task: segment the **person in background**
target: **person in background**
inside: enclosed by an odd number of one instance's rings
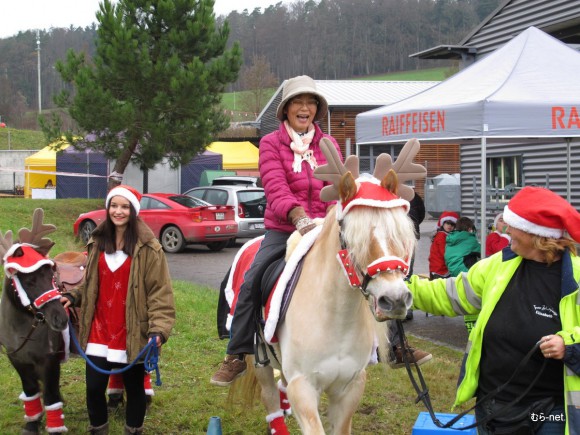
[[[88,255],[84,281],[79,287],[63,295],[69,300],[65,307],[72,303],[81,308],[79,343],[93,364],[103,370],[122,369],[130,364],[151,339],[158,348],[167,341],[175,320],[175,310],[172,285],[166,258],[159,242],[149,228],[138,216],[140,209],[140,194],[130,186],[119,185],[109,192],[106,199],[106,218],[93,232],[87,246]],[[127,396],[124,434],[142,434],[146,408],[143,361],[140,361],[122,374]],[[87,362],[86,367],[86,395],[90,434],[108,435],[108,416],[106,392],[109,376],[98,371]]]
[[[449,234],[446,239],[445,255],[444,256],[446,265],[450,276],[454,277],[458,275],[462,272],[467,272],[469,268],[479,260],[481,256],[481,245],[477,239],[475,226],[472,220],[467,217],[460,217],[457,221],[454,231]]]
[[[52,179],[48,179],[48,180],[45,185],[44,188],[47,189],[51,189],[55,187],[53,184]]]
[[[447,235],[454,230],[459,214],[452,211],[443,211],[439,218],[436,231],[433,237],[428,260],[429,262],[429,273],[431,279],[450,276],[445,261],[445,248]]]
[[[457,221],[455,231],[451,232],[446,238],[445,261],[451,277],[457,276],[462,272],[467,272],[469,268],[479,260],[481,256],[481,245],[477,239],[475,226],[472,220],[466,217],[460,217]],[[469,333],[477,320],[477,315],[464,315],[464,322]]]
[[[507,226],[503,219],[503,213],[500,213],[495,216],[494,221],[493,227],[494,231],[489,234],[486,239],[486,256],[490,256],[501,250],[509,245],[511,238],[506,232]]]
[[[387,329],[389,348],[389,359],[388,364],[393,368],[400,368],[404,367],[403,351],[401,345],[401,339],[394,319],[387,321]],[[409,216],[414,223],[416,239],[420,240],[420,225],[425,217],[425,207],[424,202],[420,195],[416,191],[414,197],[410,202]],[[410,363],[416,363],[420,365],[432,359],[432,354],[419,349],[411,347],[406,342],[406,347],[409,349],[407,358]],[[415,256],[414,252],[410,262],[409,275],[407,276],[412,276]],[[413,320],[413,312],[410,308],[407,313],[406,320]]]
[[[504,208],[503,218],[508,226],[507,232],[511,237],[511,245],[498,254],[481,260],[472,266],[467,273],[454,278],[425,280],[414,275],[408,283],[415,307],[434,314],[450,316],[469,314],[480,314],[470,335],[456,394],[455,406],[459,406],[474,397],[480,399],[493,393],[493,399],[478,404],[475,413],[478,421],[486,421],[477,433],[484,435],[496,433],[511,434],[580,434],[580,306],[579,302],[580,261],[575,244],[580,242],[580,213],[562,197],[546,188],[528,186],[519,191]],[[521,365],[522,359],[538,345],[536,350],[525,364]]]
[[[287,238],[297,229],[302,235],[316,227],[312,219],[325,217],[328,206],[335,204],[321,201],[320,192],[326,183],[313,177],[314,168],[327,162],[318,144],[322,138],[330,139],[341,156],[340,149],[335,139],[325,134],[316,123],[326,115],[328,108],[327,100],[316,88],[315,80],[307,76],[298,76],[284,82],[282,99],[277,109],[277,117],[280,122],[279,129],[263,137],[259,147],[259,169],[267,201],[264,220],[267,231],[251,266],[244,276],[244,282],[240,288],[230,331],[230,338],[225,359],[209,382],[218,386],[228,386],[237,378],[245,373],[247,365],[244,359],[245,355],[254,353],[254,336],[255,330],[254,313],[260,302],[259,285],[255,285],[271,262],[285,254]]]

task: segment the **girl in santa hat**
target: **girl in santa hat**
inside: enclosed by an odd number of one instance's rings
[[[137,358],[140,351],[153,339],[157,348],[166,342],[175,321],[175,311],[172,286],[167,263],[162,247],[150,229],[139,217],[141,195],[133,187],[121,185],[111,189],[106,199],[106,220],[95,229],[87,245],[88,259],[84,281],[80,287],[70,292],[68,296],[76,305],[80,305],[83,315],[80,321],[79,342],[92,363],[103,370],[122,369]],[[144,361],[140,361],[122,374],[127,397],[125,434],[142,434],[146,409],[146,397],[144,387]],[[86,363],[86,395],[91,434],[108,435],[108,422],[106,392],[109,376],[101,373]]]
[[[459,219],[459,214],[452,211],[444,211],[439,218],[436,231],[433,237],[428,260],[429,262],[429,270],[431,279],[442,277],[449,277],[449,272],[444,258],[445,254],[446,240],[448,234],[454,230],[458,219]]]
[[[478,433],[485,435],[494,433],[527,434],[557,434],[580,435],[580,296],[578,283],[580,279],[580,259],[575,245],[580,242],[580,213],[562,197],[545,188],[525,187],[510,200],[504,211],[503,218],[508,225],[507,233],[511,238],[511,245],[499,253],[481,260],[455,278],[423,280],[413,276],[409,282],[415,307],[434,314],[452,316],[478,313],[478,318],[469,336],[469,345],[464,358],[456,395],[455,407],[476,397],[475,415],[479,424]]]
[[[503,213],[498,213],[494,219],[494,226],[493,224],[494,231],[487,236],[486,241],[486,256],[490,256],[508,246],[512,238],[506,233],[507,225],[503,218]]]

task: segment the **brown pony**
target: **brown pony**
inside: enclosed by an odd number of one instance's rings
[[[321,198],[326,201],[338,200],[335,210],[328,214],[316,240],[304,259],[302,270],[283,322],[277,326],[276,335],[278,340],[269,350],[270,359],[281,372],[280,392],[286,393],[303,434],[324,434],[325,430],[318,410],[322,392],[328,397],[327,428],[331,434],[350,434],[353,417],[364,391],[366,376],[365,369],[376,349],[377,340],[384,341],[385,329],[377,327],[382,321],[404,317],[413,300],[404,281],[416,242],[413,225],[407,214],[413,190],[399,183],[424,176],[425,168],[411,162],[420,147],[418,141],[412,140],[406,144],[393,166],[390,155],[382,154],[377,160],[374,175],[358,177],[358,158],[351,155],[343,166],[332,144],[324,140],[320,143],[329,164],[316,169],[315,176],[333,184],[322,189]],[[267,421],[277,434],[288,433],[283,421],[284,415],[272,365],[252,370],[260,384],[262,400],[268,411]]]
[[[68,326],[68,316],[60,301],[61,294],[57,287],[54,274],[54,263],[46,256],[54,243],[44,236],[56,230],[55,226],[43,224],[43,209],[36,209],[33,216],[33,225],[31,230],[24,228],[19,231],[19,240],[13,243],[11,230],[3,236],[0,232],[0,254],[3,260],[5,276],[0,306],[0,344],[20,377],[23,391],[19,398],[24,402],[26,423],[21,434],[38,434],[43,413],[46,413],[46,429],[51,433],[62,433],[67,431],[63,419],[63,401],[60,392],[60,366],[64,351],[63,340],[63,332]]]

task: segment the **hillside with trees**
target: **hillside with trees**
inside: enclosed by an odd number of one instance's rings
[[[227,88],[231,91],[242,91],[254,86],[263,79],[263,87],[270,87],[291,76],[307,74],[317,79],[348,79],[399,71],[442,66],[434,61],[417,61],[408,55],[441,44],[456,44],[499,4],[499,0],[300,0],[289,2],[279,2],[265,9],[246,10],[215,18],[219,29],[227,21],[230,29],[228,47],[239,42],[243,55],[242,69],[237,80]],[[37,128],[38,92],[36,31],[26,30],[13,37],[0,39],[0,114],[2,121],[15,128]],[[57,61],[66,59],[67,50],[84,53],[88,62],[96,55],[97,26],[83,28],[62,28],[44,29],[39,32],[41,73],[41,99],[43,111],[55,108],[54,97],[64,90],[72,90],[55,68]],[[254,97],[245,102],[248,111],[253,111],[263,103]]]

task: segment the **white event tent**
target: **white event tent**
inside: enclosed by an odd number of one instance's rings
[[[481,144],[481,186],[486,186],[486,147],[488,142],[497,141],[537,144],[541,138],[561,139],[567,143],[567,196],[571,198],[570,143],[580,136],[580,53],[558,40],[534,27],[530,27],[497,50],[441,83],[418,94],[396,103],[359,114],[356,118],[356,145],[399,142],[414,138],[424,141],[432,141],[464,144],[478,139]],[[482,225],[486,215],[486,189],[481,189],[481,211]],[[485,240],[485,231],[482,231],[482,246]],[[560,165],[566,164],[560,160]]]

